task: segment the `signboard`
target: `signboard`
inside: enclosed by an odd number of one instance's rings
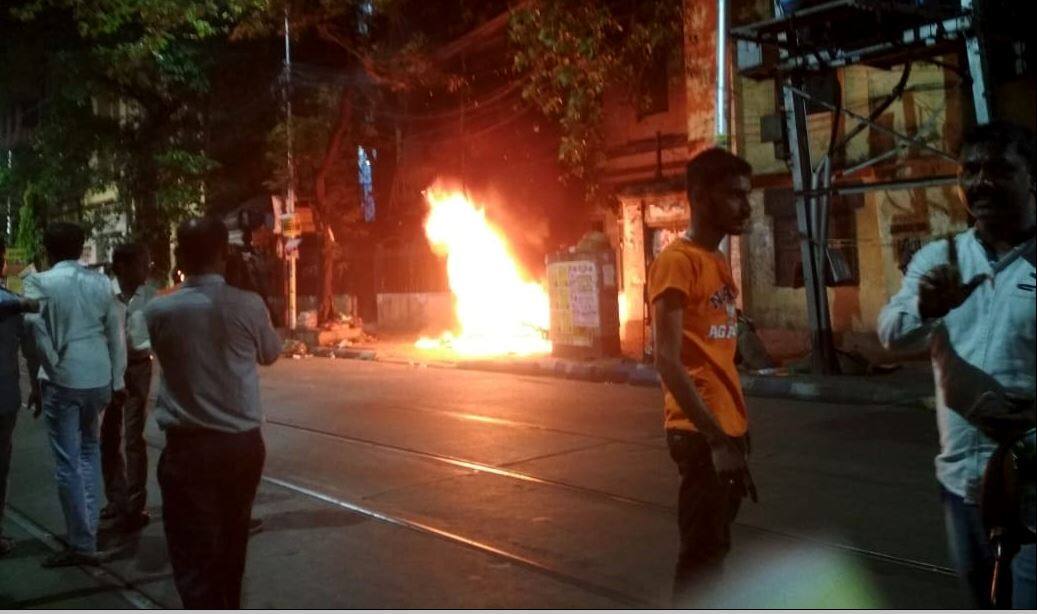
[[[8,247],[6,251],[7,269],[5,283],[7,289],[12,292],[20,294],[22,290],[22,273],[28,274],[34,271],[29,261],[28,254],[25,249],[13,247]]]
[[[547,264],[547,268],[551,309],[551,340],[557,344],[588,347],[592,346],[600,328],[598,274],[597,265],[593,261],[577,260]]]
[[[646,202],[644,215],[646,224],[655,227],[676,224],[687,225],[690,216],[690,212],[687,201],[683,199],[672,199],[670,200],[661,200],[654,202]]]
[[[306,207],[300,207],[295,210],[294,214],[285,213],[280,216],[282,234],[287,238],[293,238],[298,237],[305,233],[312,233],[316,231],[313,213],[311,209]]]

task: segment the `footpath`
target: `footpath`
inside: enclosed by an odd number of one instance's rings
[[[652,366],[627,358],[612,358],[592,360],[575,360],[544,356],[507,356],[487,358],[459,358],[446,349],[423,350],[405,341],[378,341],[361,345],[341,347],[309,347],[296,341],[287,341],[285,355],[301,358],[346,359],[375,361],[434,368],[478,370],[603,383],[653,387],[659,386],[659,375]],[[746,396],[853,404],[896,405],[906,404],[932,407],[934,394],[933,375],[929,361],[909,361],[901,364],[890,372],[865,375],[819,375],[776,369],[759,372],[743,371],[740,378]]]

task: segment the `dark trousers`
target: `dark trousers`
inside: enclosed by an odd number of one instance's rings
[[[994,563],[993,551],[982,520],[982,513],[978,505],[966,503],[962,497],[941,488],[948,542],[954,564],[961,580],[971,599],[970,609],[986,609],[994,607],[990,597],[993,579]],[[1000,573],[998,590],[1003,607],[1032,609],[1035,603],[1034,574],[1035,549],[1033,543],[1022,547],[1009,565]]]
[[[208,430],[167,432],[167,444],[159,459],[158,478],[162,494],[164,527],[176,587],[186,609],[236,609],[240,607],[242,578],[244,570],[251,512],[265,457],[264,445],[259,428],[244,433],[232,434]]]
[[[680,539],[680,548],[675,573],[673,592],[673,607],[704,607],[703,601],[719,586],[725,557],[730,549],[731,541],[730,527],[740,506],[741,494],[735,486],[721,481],[714,468],[709,447],[704,437],[697,433],[669,429],[667,433],[667,441],[671,457],[677,465],[681,478],[678,502],[678,524]]]
[[[12,441],[18,412],[16,411],[0,413],[0,534],[2,534],[2,523],[6,501],[8,478],[12,453]]]
[[[122,406],[111,402],[103,415],[101,430],[101,452],[102,472],[107,501],[119,515],[128,516],[138,515],[145,510],[147,502],[147,449],[144,432],[152,369],[150,356],[132,360],[125,371],[126,398]]]

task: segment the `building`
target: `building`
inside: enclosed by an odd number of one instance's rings
[[[866,126],[834,157],[832,167],[840,182],[873,186],[833,198],[830,209],[828,244],[835,285],[826,289],[836,346],[879,360],[886,358],[874,335],[879,311],[901,284],[902,268],[921,244],[967,227],[967,215],[955,188],[953,154],[973,116],[965,61],[952,51],[929,61],[912,63],[905,76],[905,63],[882,68],[860,65],[846,66],[808,84],[808,91],[821,100],[836,103],[861,116],[875,115],[880,129]],[[613,101],[607,121],[611,147],[608,172],[619,201],[615,218],[607,221],[622,263],[621,302],[627,317],[624,333],[626,352],[635,354],[644,344],[644,274],[650,257],[684,227],[689,212],[682,177],[683,163],[698,150],[714,144],[717,1],[685,0],[682,78],[668,80],[667,106],[641,115],[632,106]],[[730,147],[753,165],[752,221],[748,232],[730,245],[729,256],[740,290],[742,309],[755,323],[771,354],[780,359],[804,355],[810,350],[807,302],[802,280],[800,245],[784,136],[780,89],[773,79],[754,79],[735,73],[730,76]],[[1034,91],[1032,52],[1021,43],[1005,51],[1009,58],[992,78],[993,115],[1033,125]],[[821,105],[808,105],[807,122],[812,160],[819,160],[827,152],[832,134],[833,112]],[[728,2],[732,26],[772,18],[771,0],[736,0]],[[833,133],[838,140],[854,129],[857,123],[846,116]],[[906,145],[887,131],[910,136],[926,146]],[[887,103],[886,99],[903,78],[903,93]],[[935,154],[934,150],[949,153],[951,159]]]

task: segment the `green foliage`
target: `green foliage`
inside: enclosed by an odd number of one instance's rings
[[[36,212],[39,206],[33,202],[33,192],[31,188],[24,193],[24,201],[18,211],[18,223],[14,242],[15,246],[24,250],[29,256],[31,260],[36,261],[42,258],[43,252],[41,224],[36,218]]]
[[[562,0],[542,0],[515,11],[509,26],[509,37],[513,47],[514,67],[524,79],[523,97],[561,127],[561,138],[558,155],[570,174],[584,181],[591,197],[596,193],[598,173],[605,159],[601,127],[604,94],[610,87],[627,85],[626,92],[631,92],[661,57],[675,57],[680,52],[681,2],[677,0],[646,0],[637,2]]]
[[[70,217],[90,226],[106,215],[83,206],[84,198],[115,187],[116,207],[128,212],[137,235],[158,241],[152,248],[159,254],[167,251],[169,227],[178,220],[198,210],[205,178],[216,166],[205,154],[205,107],[219,42],[226,41],[233,26],[245,13],[266,5],[262,0],[27,0],[11,2],[0,10],[0,34],[10,34],[4,54],[30,57],[36,69],[19,75],[21,90],[36,90],[40,118],[30,141],[17,151],[15,170],[1,188],[21,199],[33,213],[20,216],[39,225],[58,217]],[[14,104],[0,95],[0,116]]]

